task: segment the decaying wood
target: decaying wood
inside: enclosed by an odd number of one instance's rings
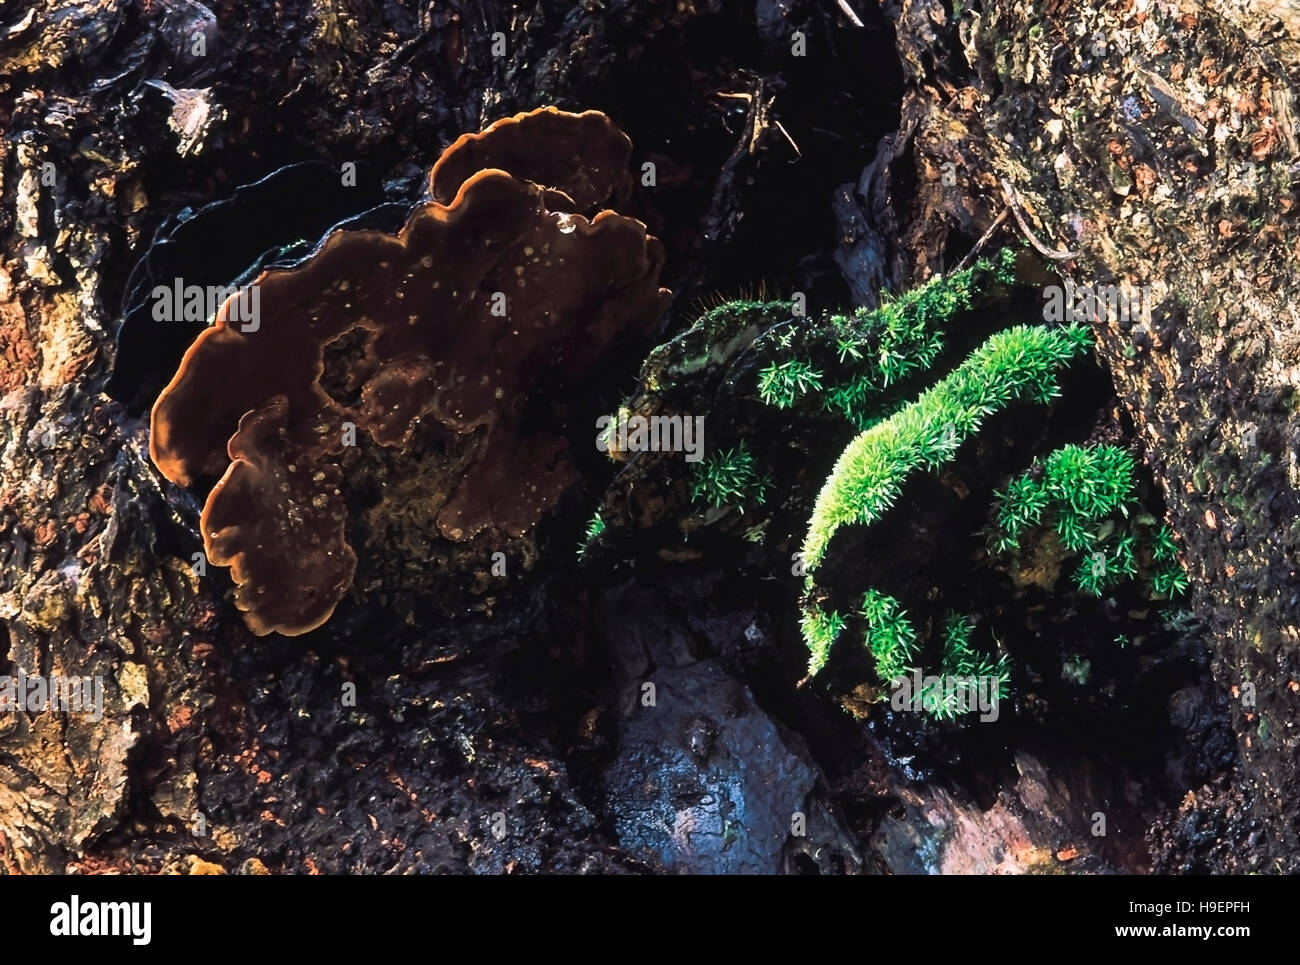
[[[779,142],[781,165],[860,151],[862,177],[832,203],[852,238],[838,254],[848,296],[862,303],[947,268],[945,250],[1021,233],[1073,278],[1151,284],[1160,296],[1150,323],[1104,322],[1098,341],[1180,537],[1217,684],[1231,696],[1239,767],[1174,810],[1134,799],[1131,815],[1158,816],[1106,843],[1091,841],[1085,798],[1119,792],[1088,765],[1021,755],[991,809],[964,790],[907,784],[888,774],[869,734],[838,735],[840,759],[818,761],[794,738],[779,753],[818,829],[818,870],[1139,870],[1297,870],[1295,717],[1300,694],[1300,299],[1296,279],[1300,16],[1289,2],[1153,0],[881,4],[896,30],[892,41],[875,4],[757,4],[738,43],[764,52],[745,77],[739,117],[718,93],[739,91],[729,59],[686,64],[689,26],[714,13],[709,4],[616,0],[557,10],[492,2],[258,1],[211,10],[195,1],[40,0],[0,31],[0,671],[102,678],[104,715],[0,714],[0,855],[9,871],[643,871],[675,866],[673,853],[648,854],[620,839],[599,772],[635,730],[619,718],[617,642],[602,609],[617,591],[574,592],[569,534],[523,553],[524,576],[496,590],[486,562],[455,561],[481,588],[440,595],[437,554],[411,559],[445,607],[414,626],[410,600],[381,583],[309,645],[247,634],[219,575],[194,573],[199,497],[169,484],[150,463],[144,415],[105,395],[126,275],[161,223],[295,159],[373,160],[401,198],[454,136],[538,103],[602,108],[673,63],[679,72],[633,109],[668,192],[637,213],[653,222],[664,208],[691,224],[650,225],[674,247],[670,283],[688,301],[708,295]],[[798,128],[780,63],[794,28],[830,45],[825,64],[856,71],[866,59],[830,56],[861,33],[896,45],[905,85],[895,132],[874,148]],[[651,658],[627,657],[639,672],[735,694],[685,643]],[[763,609],[714,614],[715,650],[757,637]],[[794,843],[752,851],[762,870],[794,870]],[[705,635],[699,618],[665,618],[663,640]],[[747,728],[778,733],[739,683]],[[495,32],[510,38],[508,57],[490,54]],[[636,603],[647,626],[662,604]]]

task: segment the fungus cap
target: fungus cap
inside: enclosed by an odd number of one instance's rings
[[[547,370],[574,377],[594,367],[617,337],[648,331],[666,308],[667,292],[657,286],[664,253],[640,222],[606,210],[589,219],[576,211],[553,212],[557,189],[533,178],[555,178],[568,204],[580,205],[624,192],[629,142],[603,115],[542,110],[506,120],[452,145],[430,174],[434,200],[417,205],[400,232],[334,231],[304,264],[258,276],[260,315],[255,325],[232,322],[234,295],[194,342],[151,411],[151,455],[163,475],[184,486],[220,476],[204,507],[202,537],[211,562],[230,566],[238,604],[253,632],[295,635],[322,625],[351,584],[357,559],[347,540],[346,489],[340,462],[348,444],[404,448],[419,421],[432,421],[446,440],[473,437],[473,454],[437,512],[441,536],[463,542],[490,528],[510,538],[524,535],[572,481],[562,438],[524,428],[524,417]],[[490,160],[502,167],[466,171]]]

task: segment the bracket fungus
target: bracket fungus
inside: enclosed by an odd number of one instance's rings
[[[122,294],[122,314],[112,372],[104,390],[135,414],[148,410],[195,338],[207,328],[207,316],[186,321],[178,316],[160,325],[155,315],[157,286],[171,287],[178,279],[204,290],[240,285],[268,268],[290,267],[310,254],[317,240],[335,226],[343,226],[368,213],[387,212],[379,174],[366,164],[356,164],[350,184],[344,184],[338,167],[315,161],[290,163],[255,182],[237,187],[230,196],[165,220],[133,266]],[[392,231],[403,222],[410,206],[401,206],[397,220],[383,225]]]
[[[407,447],[418,424],[433,424],[442,439],[472,438],[471,456],[463,461],[435,516],[439,536],[466,541],[485,531],[519,538],[554,504],[573,479],[562,438],[536,428],[531,404],[539,386],[576,377],[596,366],[615,339],[648,331],[665,311],[668,292],[658,286],[663,249],[639,221],[596,207],[627,197],[630,141],[607,117],[595,111],[573,114],[547,108],[498,121],[480,134],[463,136],[443,154],[430,173],[430,200],[417,205],[399,233],[335,230],[300,266],[259,275],[260,315],[257,326],[231,324],[233,296],[190,348],[151,412],[151,457],[165,477],[187,486],[217,477],[201,516],[202,539],[211,563],[231,567],[237,605],[254,633],[296,635],[323,625],[351,585],[358,560],[349,540],[344,456],[349,444]]]

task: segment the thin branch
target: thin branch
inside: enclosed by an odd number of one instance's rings
[[[1023,212],[1022,203],[1017,192],[1007,179],[1003,178],[1001,182],[1005,198],[1021,230],[1033,246],[1046,257],[1055,260],[1072,260],[1080,257],[1082,251],[1062,251],[1049,248],[1040,241],[1031,229]]]
[[[789,143],[795,151],[797,156],[801,159],[802,153],[797,144],[778,119],[773,121],[776,127]]]
[[[864,28],[865,25],[846,0],[837,0],[839,7],[854,25],[859,28]]]
[[[953,271],[959,272],[965,269],[973,259],[989,240],[994,233],[1006,220],[1011,209],[1008,205],[998,215],[972,248]]]

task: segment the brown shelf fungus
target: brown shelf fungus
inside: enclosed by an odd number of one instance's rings
[[[347,539],[347,492],[341,458],[349,445],[407,446],[418,423],[433,422],[444,435],[474,438],[472,452],[436,515],[439,534],[463,542],[487,530],[518,538],[552,507],[573,478],[560,437],[522,427],[530,396],[549,373],[571,378],[593,368],[618,337],[646,332],[665,311],[668,293],[658,286],[663,249],[639,221],[597,207],[627,197],[630,142],[607,117],[594,111],[575,115],[547,108],[497,122],[480,134],[463,136],[444,153],[430,174],[430,200],[417,206],[396,236],[374,231],[335,231],[303,265],[258,276],[258,318],[250,325],[232,296],[190,348],[151,412],[151,455],[164,476],[183,486],[220,476],[201,514],[202,539],[210,562],[232,568],[237,603],[254,633],[296,635],[323,625],[351,585],[358,560]]]

